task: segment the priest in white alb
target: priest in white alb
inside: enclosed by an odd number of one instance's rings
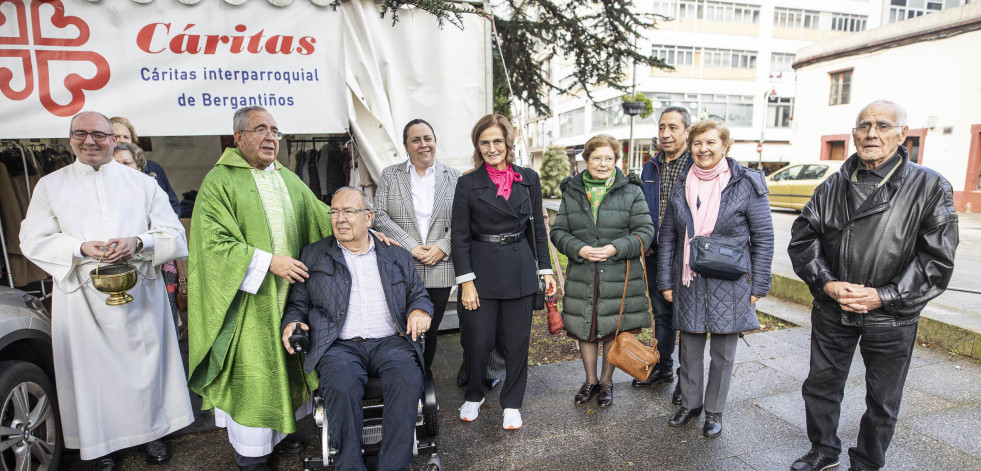
[[[79,449],[83,460],[95,460],[93,470],[118,470],[113,451],[143,444],[150,464],[168,460],[171,451],[161,438],[192,423],[194,418],[185,381],[185,375],[160,266],[167,261],[188,256],[183,227],[154,179],[113,160],[115,140],[110,120],[97,112],[82,112],[71,119],[70,142],[76,162],[46,176],[38,182],[19,235],[24,255],[52,276],[55,288],[52,303],[52,337],[57,389],[65,447]],[[135,266],[138,272],[137,284],[128,292],[134,300],[126,305],[106,305],[107,294],[95,290],[88,274],[104,254],[103,265],[126,262]]]

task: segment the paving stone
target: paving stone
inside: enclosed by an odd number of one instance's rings
[[[958,356],[950,356],[944,361],[936,363],[929,367],[911,369],[907,377],[906,385],[944,399],[957,404],[981,401],[981,363],[973,360]]]
[[[981,440],[977,431],[981,420],[981,405],[974,404],[966,406],[953,407],[930,413],[925,413],[903,421],[903,425],[932,438],[956,448],[975,457],[981,458]]]
[[[933,437],[923,434],[901,423],[897,428],[892,440],[891,445],[886,454],[886,466],[882,469],[897,470],[981,470],[981,458],[977,454],[971,455],[943,440],[938,440]],[[964,431],[974,429],[978,423],[978,419],[975,414],[973,425],[960,429]],[[973,439],[976,448],[978,440],[976,435]],[[964,423],[950,424],[956,427]]]
[[[790,356],[781,356],[761,360],[762,363],[767,366],[797,379],[802,383],[807,377],[809,372],[810,356],[809,352],[799,354]],[[848,373],[848,379],[860,378],[864,376],[865,372],[865,368],[864,363],[857,348]]]
[[[668,416],[662,417],[663,428],[654,428],[646,433],[636,432],[625,452],[624,459],[639,465],[641,469],[675,469],[685,466],[701,469],[712,469],[706,464],[741,455],[757,449],[776,446],[800,439],[801,431],[776,416],[747,402],[731,404],[723,416],[723,432],[720,437],[712,439],[702,436],[703,417],[693,421],[687,425],[679,428],[668,427],[666,423]],[[656,454],[649,451],[656,448]]]
[[[805,409],[804,404],[800,391],[785,393],[757,399],[754,403],[780,417],[803,430],[806,429]],[[839,426],[839,436],[843,437],[842,431],[858,427],[860,420],[866,409],[865,398],[866,391],[864,379],[858,378],[847,381],[842,402]],[[900,422],[905,418],[945,409],[954,405],[942,399],[908,387],[904,391],[899,417]]]
[[[800,390],[800,380],[758,362],[748,362],[734,365],[727,402],[731,403],[744,400]]]

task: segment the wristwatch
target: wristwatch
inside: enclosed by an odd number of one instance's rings
[[[144,244],[141,238],[137,236],[135,237],[137,242],[136,244],[135,253],[137,253],[141,252],[144,246]]]

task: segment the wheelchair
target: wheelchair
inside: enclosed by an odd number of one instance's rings
[[[442,471],[442,465],[435,441],[430,441],[439,434],[438,407],[435,394],[435,387],[431,372],[425,377],[423,394],[418,403],[413,452],[413,456],[430,455],[424,471]],[[380,378],[369,376],[362,401],[364,419],[361,450],[367,470],[375,470],[377,463],[377,456],[381,450],[382,432],[382,413],[384,406],[382,399],[382,386]],[[320,430],[323,456],[303,459],[304,471],[308,471],[334,466],[337,450],[331,447],[325,412],[325,406],[318,387],[314,395],[314,417],[316,425]]]

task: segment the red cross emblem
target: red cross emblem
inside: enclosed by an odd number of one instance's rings
[[[0,35],[0,59],[9,58],[20,59],[20,70],[0,66],[0,93],[14,101],[25,100],[33,94],[36,76],[41,105],[54,115],[65,117],[71,116],[81,110],[85,102],[85,90],[99,90],[109,82],[110,68],[105,58],[94,52],[79,49],[86,44],[90,36],[89,26],[79,17],[65,15],[65,8],[61,0],[43,0],[30,2],[30,15],[24,0],[0,0],[0,27],[13,22],[16,26],[16,35]],[[91,77],[84,77],[76,73],[70,73],[61,79],[72,99],[67,103],[58,103],[51,96],[52,85],[49,73],[49,62],[68,61],[89,63],[95,66],[97,72]],[[46,37],[42,32],[42,21],[50,21],[50,27],[70,33],[77,29],[76,37]],[[14,89],[12,83],[16,76],[23,76],[23,89]],[[9,4],[13,4],[13,17],[5,16],[4,11],[10,12]],[[36,74],[32,64],[32,53],[37,69]],[[41,12],[42,6],[47,6],[43,16]],[[48,20],[47,14],[52,8],[53,12]]]

